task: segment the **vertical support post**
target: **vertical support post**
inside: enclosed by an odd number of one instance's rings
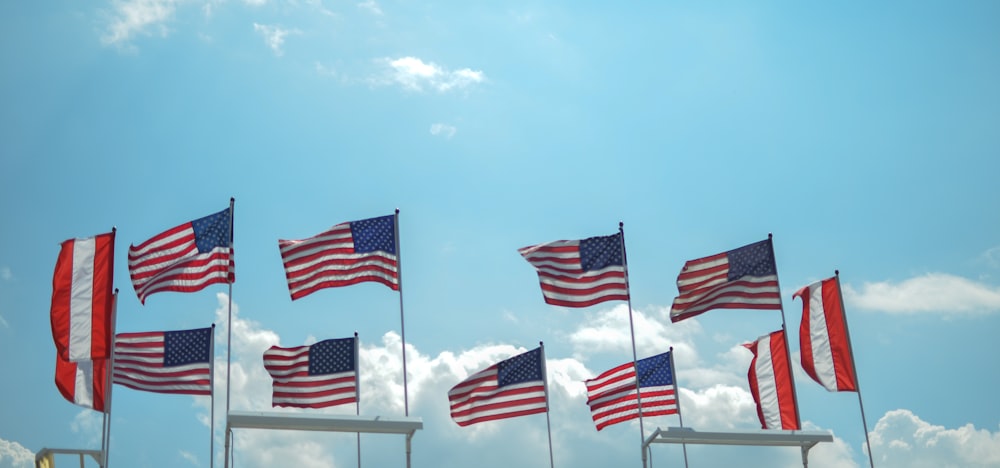
[[[360,373],[359,364],[359,347],[358,332],[355,330],[354,337],[354,363],[355,381],[356,403],[356,415],[360,416],[360,386],[359,377]],[[361,445],[360,432],[356,433],[357,443],[357,458],[358,468],[361,468]]]
[[[796,426],[800,431],[802,427],[800,411],[797,399],[797,394],[794,376],[791,363],[791,356],[784,309],[783,306],[783,300],[780,296],[780,281],[778,281],[778,274],[776,264],[776,258],[773,246],[773,233],[768,233],[768,241],[772,256],[775,263],[775,273],[776,281],[779,293],[779,303],[782,321],[782,331],[784,336],[784,340],[786,355],[789,365],[789,379],[792,386],[793,400],[796,416]]]
[[[215,408],[214,399],[215,401],[215,365],[214,367],[215,359],[215,323],[212,324],[210,347],[210,468],[214,468],[214,444]]]
[[[399,301],[401,330],[402,352],[403,383],[404,389],[404,413],[408,418],[408,396],[407,373],[406,350],[405,325],[403,303],[403,293],[402,270],[401,261],[402,257],[401,252],[401,244],[399,234],[399,209],[396,207],[394,222],[394,233],[397,261],[397,274],[399,290]]]
[[[227,341],[227,349],[226,404],[227,431],[224,435],[224,448],[225,452],[224,459],[225,463],[224,468],[229,468],[230,442],[230,433],[228,429],[228,417],[230,410],[231,376],[231,352],[232,330],[232,276],[230,276],[228,283],[228,309],[227,330],[228,334]],[[235,199],[231,196],[230,205],[230,240],[229,244],[230,252],[230,268],[232,268],[233,243],[234,232],[233,228],[234,224],[234,207]]]
[[[851,365],[854,371],[855,382],[863,425],[870,467],[874,468],[873,456],[871,452],[871,448],[868,429],[862,399],[857,367],[853,352],[853,346],[847,321],[839,275],[839,270],[835,270],[835,275],[838,293],[842,309],[845,333],[849,346]]]
[[[636,393],[640,430],[640,443],[642,463],[644,468],[647,468],[647,453],[645,443],[640,378],[637,367],[637,355],[631,296],[629,281],[627,259],[624,239],[623,222],[619,221],[619,229],[621,244],[621,252],[628,300],[629,320],[633,360],[633,368],[636,374],[635,379]]]
[[[550,460],[550,468],[554,468],[554,461],[551,432],[551,426],[549,412],[549,395],[547,373],[547,368],[544,347],[544,343],[540,340],[542,374],[545,397],[546,409],[545,413],[546,415],[548,440]]]
[[[684,428],[682,413],[680,405],[679,392],[677,381],[676,369],[674,363],[673,347],[671,346],[669,350],[670,354],[670,362],[671,374],[673,381],[675,401],[676,403],[680,427]],[[686,448],[686,443],[682,443],[682,447],[685,464],[685,468],[688,468],[688,458]]]
[[[118,295],[119,289],[115,288],[112,298],[111,325],[111,356],[105,363],[106,367],[105,374],[105,386],[104,423],[102,426],[102,449],[100,465],[105,468],[107,468],[110,449],[111,411],[113,382],[115,338],[117,313]],[[113,226],[112,233],[116,233],[116,228]]]

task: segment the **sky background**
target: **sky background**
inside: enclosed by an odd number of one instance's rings
[[[119,333],[217,326],[216,461],[221,466],[226,382],[227,288],[217,285],[195,294],[161,293],[140,305],[127,275],[127,249],[168,228],[224,209],[234,196],[237,281],[233,287],[232,410],[270,411],[270,382],[260,356],[271,345],[293,346],[360,333],[363,415],[403,416],[398,294],[376,283],[324,290],[293,303],[289,298],[276,240],[306,238],[341,222],[399,213],[411,415],[425,423],[412,442],[414,467],[547,466],[545,419],[538,415],[459,428],[448,417],[446,391],[473,372],[545,341],[556,466],[640,466],[639,426],[631,422],[595,431],[585,400],[584,380],[631,359],[627,305],[615,302],[574,310],[544,305],[534,272],[515,249],[542,242],[613,234],[624,221],[639,358],[674,349],[685,426],[707,431],[759,429],[745,376],[752,355],[740,346],[782,326],[777,311],[718,310],[672,325],[667,316],[682,263],[773,236],[794,362],[798,363],[799,288],[840,270],[875,461],[879,467],[1000,466],[1000,354],[995,343],[1000,325],[1000,2],[710,2],[451,2],[292,0],[57,0],[0,3],[0,450],[0,467],[27,467],[41,447],[99,448],[100,415],[65,402],[53,384],[55,354],[48,315],[53,270],[61,241],[117,229],[115,283],[121,289],[117,326]],[[144,393],[118,386],[114,389],[111,464],[130,467],[209,466],[209,398]],[[828,393],[795,368],[799,405],[806,429],[831,431],[837,439],[811,451],[810,467],[865,466],[864,436],[855,393]],[[356,467],[353,434],[236,431],[236,466]],[[800,466],[800,453],[793,448],[691,446],[691,466]],[[364,466],[403,466],[402,437],[369,435],[362,438]],[[679,446],[655,446],[654,467],[682,464]],[[680,425],[670,416],[647,419],[646,430]],[[315,411],[320,414],[354,414],[353,406]]]

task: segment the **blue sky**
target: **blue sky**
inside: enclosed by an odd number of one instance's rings
[[[157,294],[141,306],[128,280],[126,248],[175,225],[222,210],[234,196],[237,280],[233,290],[233,409],[269,411],[270,381],[260,361],[264,348],[361,334],[363,414],[402,416],[398,295],[376,283],[323,291],[293,303],[288,296],[276,240],[309,237],[337,223],[401,212],[400,228],[411,412],[426,424],[414,440],[414,466],[545,466],[544,417],[534,416],[460,428],[448,418],[445,392],[455,383],[487,365],[545,341],[550,380],[555,464],[563,466],[639,465],[637,423],[593,430],[581,381],[631,359],[626,307],[615,302],[575,311],[544,305],[534,272],[515,249],[540,242],[611,234],[624,222],[640,358],[674,347],[685,424],[701,430],[746,430],[758,427],[745,376],[751,355],[739,345],[781,327],[778,312],[719,310],[673,325],[666,316],[683,262],[757,241],[772,233],[789,328],[797,331],[801,306],[791,293],[840,269],[876,463],[881,467],[1000,465],[1000,354],[992,342],[1000,331],[1000,189],[995,179],[1000,171],[1000,6],[994,2],[903,2],[814,5],[788,2],[685,4],[646,1],[625,6],[593,2],[419,2],[300,0],[131,0],[56,2],[0,4],[0,298],[0,467],[26,466],[40,447],[98,447],[99,417],[62,399],[53,383],[54,359],[48,316],[52,272],[60,241],[118,228],[116,283],[121,290],[118,331],[170,330],[218,325],[217,357],[224,363],[226,288],[217,285],[195,294]],[[111,462],[119,466],[209,466],[208,398],[144,393],[115,388]],[[809,429],[833,431],[837,442],[813,449],[810,467],[853,467],[867,464],[856,396],[828,393],[799,371],[796,379],[802,417]],[[240,431],[237,435],[237,466],[355,466],[354,438],[350,435]],[[795,449],[691,447],[688,455],[695,466],[799,466]],[[365,436],[362,457],[367,466],[402,465],[403,442],[391,437]],[[679,447],[656,447],[655,464],[681,464]],[[646,429],[679,425],[674,416],[647,420]],[[215,456],[221,465],[221,392]],[[350,415],[353,407],[320,411]]]

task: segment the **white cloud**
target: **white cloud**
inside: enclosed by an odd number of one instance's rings
[[[30,468],[34,466],[34,453],[21,445],[17,442],[13,441],[8,441],[0,438],[0,467],[21,468]]]
[[[457,132],[457,128],[454,126],[442,123],[436,123],[431,125],[430,129],[430,133],[435,136],[442,136],[447,139],[451,139]]]
[[[10,268],[6,266],[2,266],[4,267],[0,267],[0,280],[8,281],[12,279],[13,277],[12,272]]]
[[[383,76],[372,80],[372,84],[381,85],[395,84],[401,86],[405,89],[418,92],[428,89],[444,92],[464,88],[485,82],[486,78],[484,73],[466,68],[455,70],[448,70],[432,62],[425,62],[418,58],[409,56],[395,59],[387,58],[377,61],[387,69]]]
[[[907,409],[898,409],[886,413],[878,422],[870,435],[873,456],[878,466],[887,468],[898,467],[916,468],[931,467],[993,467],[1000,466],[1000,431],[994,432],[984,429],[978,430],[970,424],[954,429],[933,425],[924,421]]]
[[[300,31],[293,29],[285,29],[279,26],[268,25],[253,23],[255,32],[259,33],[264,39],[266,44],[272,49],[276,56],[282,56],[284,52],[283,47],[286,36],[300,34]]]
[[[383,15],[383,12],[375,0],[367,0],[357,4],[358,8],[365,10],[367,10],[373,14],[379,16]]]
[[[9,328],[9,326],[8,322],[4,319],[2,315],[0,315],[0,326],[2,326],[4,328]]]
[[[1000,267],[1000,245],[989,249],[983,253],[980,257],[981,261],[982,261],[992,268],[996,268]]]
[[[640,358],[665,352],[671,345],[678,355],[684,355],[683,362],[694,363],[698,358],[692,341],[694,336],[701,334],[701,328],[697,320],[688,320],[667,326],[669,309],[659,308],[647,313],[633,308],[633,321],[636,338],[637,353]],[[612,353],[622,355],[632,355],[628,305],[621,304],[609,309],[587,314],[587,321],[570,334],[569,339],[573,345],[576,356],[581,357],[588,354],[603,353]]]
[[[111,20],[102,38],[102,42],[106,45],[117,45],[122,46],[128,44],[137,34],[149,34],[149,29],[154,28],[162,35],[166,35],[168,31],[164,25],[174,14],[178,5],[185,2],[185,0],[114,0],[113,5],[113,11]]]
[[[1000,288],[973,281],[965,278],[943,273],[929,273],[922,276],[911,278],[898,283],[884,282],[864,283],[859,291],[848,285],[844,285],[845,300],[853,306],[865,309],[904,314],[917,313],[932,313],[950,316],[994,313],[1000,311]]]
[[[188,462],[194,466],[201,466],[200,462],[199,462],[197,457],[191,453],[180,449],[179,453],[180,457]]]
[[[84,409],[79,412],[71,423],[70,428],[73,433],[78,434],[83,442],[88,445],[93,446],[99,445],[102,437],[102,426],[103,422],[102,413],[88,409]]]

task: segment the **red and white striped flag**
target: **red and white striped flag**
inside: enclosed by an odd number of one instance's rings
[[[549,304],[567,307],[585,307],[612,300],[628,300],[628,290],[625,275],[625,268],[621,232],[613,235],[595,237],[579,240],[561,240],[520,248],[519,253],[536,269],[545,302]]]
[[[787,351],[784,332],[780,330],[762,336],[756,341],[745,345],[754,355],[748,371],[749,386],[757,407],[757,413],[763,429],[773,429],[796,430],[800,429],[797,415],[790,361]]]
[[[399,290],[399,271],[397,245],[395,237],[395,214],[380,217],[338,224],[326,231],[313,237],[300,240],[278,240],[279,247],[292,300],[301,298],[321,289],[346,286],[366,282],[375,282],[383,284],[394,290]]]
[[[53,288],[51,304],[51,326],[57,354],[61,359],[72,362],[109,358],[111,354],[111,335],[112,317],[115,231],[89,238],[71,239],[63,242],[53,276]]]
[[[851,353],[851,349],[841,297],[839,282],[839,277],[833,277],[809,285],[796,292],[792,297],[801,297],[803,304],[803,309],[800,327],[800,350],[802,367],[811,378],[831,392],[842,391],[857,391],[856,376]]]
[[[76,405],[104,412],[105,406],[105,394],[108,359],[86,360],[72,362],[61,359],[57,354],[55,380],[57,388],[67,401]]]
[[[288,348],[273,346],[263,353],[264,365],[273,380],[272,407],[322,408],[357,402],[358,394],[357,354],[358,350],[356,337],[338,339],[330,339],[318,342],[311,345]]]
[[[211,395],[212,385],[212,327],[200,329],[158,332],[120,333],[116,335],[113,382],[137,390],[158,393],[198,395]]]
[[[149,295],[163,291],[186,292],[200,291],[209,285],[219,283],[229,283],[235,280],[232,243],[232,207],[217,213],[171,228],[136,246],[130,246],[128,264],[130,276],[138,298],[143,304]]]
[[[674,300],[670,313],[672,322],[677,322],[714,309],[760,309],[781,310],[781,299],[771,238],[722,253],[689,261],[685,263],[677,279],[678,295]]]
[[[540,347],[499,362],[469,377],[452,388],[448,393],[451,417],[459,426],[466,426],[482,422],[547,412],[547,400],[542,349]]]

